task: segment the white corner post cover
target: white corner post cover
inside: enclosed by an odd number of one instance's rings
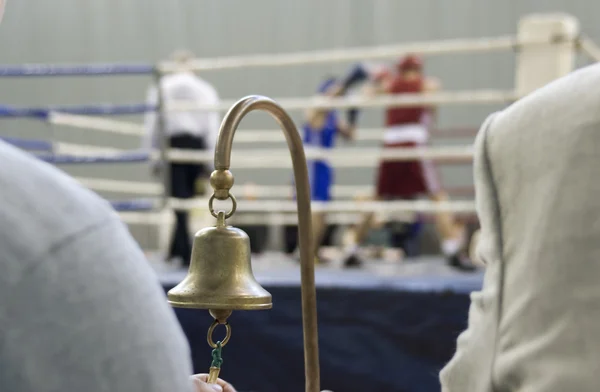
[[[548,44],[539,44],[525,45],[519,48],[516,64],[516,84],[515,89],[518,94],[527,94],[571,72],[574,68],[576,53],[576,40],[580,33],[579,21],[571,15],[562,13],[552,13],[550,14],[535,14],[524,17],[519,21],[518,30],[518,41],[523,42],[533,41],[538,42],[548,42]]]

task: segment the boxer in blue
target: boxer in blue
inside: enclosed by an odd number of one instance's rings
[[[336,139],[339,134],[347,140],[353,139],[358,115],[358,109],[350,109],[347,114],[347,121],[342,120],[336,110],[315,108],[307,110],[305,122],[302,128],[304,134],[303,139],[306,150],[315,149],[322,151],[334,148]],[[311,192],[312,200],[318,202],[327,202],[331,200],[331,186],[334,181],[334,170],[327,159],[320,158],[308,160],[309,177],[311,185]],[[319,257],[319,249],[325,233],[326,223],[326,214],[322,211],[314,211],[312,219],[315,244],[315,255]],[[333,96],[339,94],[339,83],[335,78],[331,77],[322,82],[318,89],[318,94],[324,96]]]

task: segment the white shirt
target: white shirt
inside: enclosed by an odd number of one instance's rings
[[[190,72],[181,72],[163,76],[161,80],[161,86],[165,107],[179,102],[194,103],[201,105],[212,104],[219,104],[218,94],[212,85]],[[219,113],[197,110],[189,111],[165,111],[165,132],[167,136],[174,136],[182,134],[188,134],[205,138],[207,145],[210,149],[214,149],[220,123]],[[143,142],[145,148],[157,147],[157,112],[146,112],[145,122],[146,135]],[[156,105],[158,99],[156,86],[151,86],[148,91],[146,101],[148,105]]]

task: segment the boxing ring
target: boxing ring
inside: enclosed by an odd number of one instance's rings
[[[481,287],[482,273],[465,275],[451,270],[434,257],[414,262],[399,263],[372,262],[360,271],[342,270],[333,266],[319,267],[317,273],[318,303],[323,387],[341,391],[378,390],[409,391],[438,391],[437,372],[453,354],[457,334],[465,328],[470,294]],[[451,105],[508,104],[572,69],[562,63],[579,49],[596,61],[600,60],[600,49],[568,25],[558,38],[555,29],[538,22],[523,23],[517,36],[438,41],[355,49],[203,59],[193,60],[185,70],[209,72],[240,68],[262,68],[342,62],[393,59],[404,53],[419,53],[427,56],[496,51],[518,51],[515,89],[507,90],[446,91],[428,94],[408,94],[396,97],[298,98],[274,98],[285,110],[294,111],[310,108],[363,108],[408,107],[416,105]],[[302,342],[298,267],[279,252],[271,251],[257,257],[254,267],[258,281],[274,295],[274,310],[267,312],[239,312],[235,314],[236,342],[227,347],[228,368],[222,375],[241,390],[298,391],[303,383]],[[122,105],[80,105],[22,108],[0,105],[0,118],[31,118],[55,126],[118,135],[141,136],[145,133],[142,124],[120,120],[121,115],[183,110],[226,111],[236,100],[224,100],[219,105],[201,106],[182,102],[172,106],[138,103]],[[166,249],[175,210],[206,210],[208,198],[181,200],[167,197],[166,178],[159,182],[120,181],[109,178],[75,177],[82,185],[97,192],[137,194],[137,198],[108,200],[127,224],[159,227],[159,254]],[[213,154],[165,148],[164,141],[158,150],[127,150],[44,140],[1,137],[4,141],[28,151],[41,160],[61,166],[107,164],[123,165],[159,161],[189,163],[212,162]],[[356,223],[364,211],[383,215],[419,213],[427,216],[442,210],[473,217],[476,208],[472,199],[436,203],[424,200],[379,202],[356,200],[357,196],[372,194],[372,186],[334,186],[334,202],[313,203],[313,210],[329,212],[328,222],[344,225]],[[428,158],[443,164],[469,164],[473,156],[472,145],[382,151],[378,148],[338,147],[334,151],[306,150],[307,158],[328,159],[334,167],[374,167],[379,160],[409,160]],[[238,213],[231,223],[239,226],[266,225],[272,233],[281,231],[283,225],[294,225],[296,208],[289,185],[273,186],[255,185],[238,192]],[[159,80],[164,73],[182,68],[173,62],[153,65],[139,64],[39,65],[0,66],[0,78],[146,76]],[[196,371],[205,371],[208,356],[204,331],[212,320],[207,313],[175,309],[190,342]],[[271,167],[290,169],[289,151],[252,149],[237,158],[236,165],[252,169]],[[239,130],[236,141],[244,143],[281,143],[284,137],[270,130]],[[168,290],[180,281],[185,273],[160,266],[156,267],[163,287]],[[381,140],[382,128],[358,129],[358,141],[376,141]],[[445,136],[474,137],[476,129],[444,130]],[[472,186],[449,189],[451,195],[473,197]],[[202,215],[193,225],[214,224]],[[536,73],[541,60],[551,70]],[[247,358],[253,358],[256,366],[249,366]]]

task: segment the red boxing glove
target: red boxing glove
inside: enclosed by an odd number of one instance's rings
[[[371,78],[374,82],[378,82],[378,83],[391,77],[393,74],[392,70],[388,67],[383,65],[381,65],[374,67],[371,71]]]

